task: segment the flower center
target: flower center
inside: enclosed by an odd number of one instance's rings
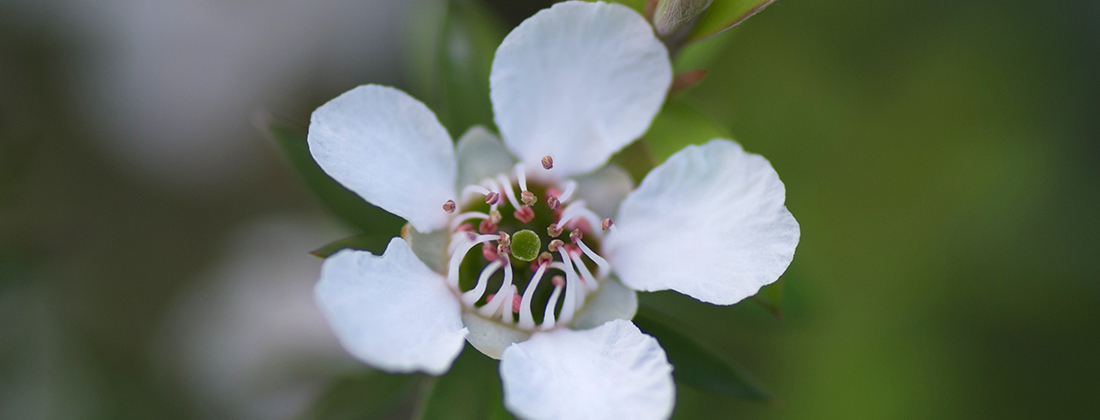
[[[577,183],[571,180],[559,183],[527,179],[526,166],[517,163],[512,174],[499,174],[463,188],[459,204],[449,200],[443,208],[454,214],[449,225],[447,283],[458,294],[464,306],[486,318],[529,331],[548,329],[568,324],[584,304],[586,297],[597,289],[610,272],[610,264],[598,254],[604,231],[612,227],[609,219],[601,219],[576,197]],[[545,169],[552,169],[552,160],[548,155],[542,162]]]

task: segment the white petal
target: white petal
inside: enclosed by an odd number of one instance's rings
[[[634,188],[633,181],[625,170],[614,164],[608,164],[595,172],[576,178],[577,186],[576,194],[586,202],[587,206],[599,216],[605,218],[610,218],[616,215],[620,204]]]
[[[663,350],[655,339],[642,333],[630,321],[614,320],[594,329],[579,331],[563,329],[534,334],[530,340],[510,346],[505,350],[500,366],[505,406],[513,413],[524,419],[665,419],[671,415],[676,396],[670,366]]]
[[[703,146],[688,146],[649,173],[638,189],[626,197],[614,222],[617,229],[606,238],[607,257],[624,284],[639,291],[674,290],[708,303],[729,305],[753,295],[763,286],[776,281],[792,261],[800,233],[798,224],[784,205],[785,193],[784,185],[768,161],[761,156],[744,152],[738,144],[728,140],[715,139]]]
[[[510,344],[527,340],[530,336],[528,332],[504,325],[496,321],[492,321],[470,312],[463,312],[462,317],[463,323],[469,331],[466,339],[474,347],[486,355],[494,359],[500,359],[503,352]]]
[[[315,299],[340,342],[350,354],[375,367],[389,372],[402,373],[420,371],[436,375],[446,372],[463,347],[467,332],[460,319],[461,308],[457,298],[446,285],[443,277],[433,272],[416,257],[403,239],[393,238],[382,256],[375,256],[365,251],[343,250],[327,259],[323,266],[320,280],[315,288]]]
[[[512,171],[515,163],[514,159],[497,136],[482,126],[473,126],[458,141],[456,148],[458,171],[456,186],[459,192],[468,185],[476,184],[488,177],[494,177],[498,174]]]
[[[592,170],[602,165],[611,155],[643,134],[660,108],[673,77],[667,51],[643,17],[627,7],[616,4],[577,2],[564,2],[537,13],[522,23],[506,37],[496,53],[491,72],[491,96],[496,122],[507,145],[528,167],[538,167],[542,156],[549,155],[555,160],[552,174],[560,179]]]
[[[375,85],[364,85],[347,92],[323,105],[312,114],[308,135],[308,144],[312,156],[326,173],[367,201],[407,220],[418,230],[425,232],[446,226],[448,214],[441,209],[446,200],[456,198],[455,190],[456,166],[451,138],[430,110],[423,104],[405,93],[393,88]]]
[[[627,287],[616,278],[612,277],[601,283],[600,287],[593,295],[589,295],[583,308],[570,324],[570,328],[577,330],[582,330],[594,328],[614,319],[632,320],[637,311],[638,305],[637,294],[634,290]]]

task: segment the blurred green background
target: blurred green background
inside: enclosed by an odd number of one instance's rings
[[[320,262],[307,252],[354,232],[319,204],[278,149],[253,123],[262,109],[304,126],[312,109],[359,83],[394,84],[425,100],[454,134],[491,119],[485,94],[492,44],[545,3],[502,1],[242,1],[238,2],[17,0],[0,3],[0,419],[271,418],[407,418],[419,384],[371,373],[342,354],[313,308],[310,293]],[[731,307],[712,307],[672,293],[647,294],[642,300],[690,326],[689,335],[754,375],[778,400],[772,404],[741,401],[679,386],[675,418],[1095,418],[1100,410],[1100,284],[1098,272],[1100,226],[1100,4],[1093,1],[1036,2],[1017,0],[781,0],[738,27],[697,45],[713,56],[680,64],[710,71],[699,86],[671,100],[712,120],[752,152],[767,156],[787,186],[787,204],[802,226],[802,240],[783,284],[781,320],[750,300]],[[653,135],[653,151],[671,140]]]

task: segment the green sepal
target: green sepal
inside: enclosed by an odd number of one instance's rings
[[[642,331],[655,337],[667,354],[669,361],[673,366],[673,376],[677,382],[706,392],[748,400],[771,402],[774,398],[754,380],[740,369],[729,363],[682,332],[685,328],[652,308],[641,306],[633,321]]]
[[[777,318],[782,319],[782,313],[780,305],[783,289],[783,280],[782,277],[774,283],[763,287],[757,294],[752,297],[752,300],[773,314]]]
[[[714,0],[696,23],[695,27],[685,42],[691,42],[706,39],[718,34],[742,22],[776,1],[777,0]]]

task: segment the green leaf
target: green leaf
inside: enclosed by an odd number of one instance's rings
[[[416,95],[426,102],[453,137],[457,138],[471,126],[478,125],[494,127],[493,112],[489,94],[489,78],[494,54],[506,34],[506,29],[480,2],[452,0],[437,3],[428,2],[417,14],[418,24],[411,26],[417,30],[413,35],[413,64],[416,77]],[[422,28],[440,28],[426,30]]]
[[[346,249],[363,250],[381,256],[392,237],[370,234],[366,235],[360,235],[342,239],[332,242],[310,252],[311,255],[322,258],[327,258],[341,250]]]
[[[687,42],[702,40],[713,36],[740,23],[777,0],[715,0],[697,22],[695,28],[689,36]]]
[[[366,234],[388,238],[397,235],[404,223],[402,219],[366,202],[356,194],[348,190],[327,175],[317,164],[310,155],[304,130],[268,114],[263,114],[256,118],[255,123],[268,137],[274,141],[306,184],[318,197],[324,205],[338,217]]]
[[[694,340],[680,331],[685,330],[655,310],[642,306],[633,321],[642,331],[655,337],[665,351],[670,362],[674,366],[673,375],[677,382],[705,391],[721,395],[756,401],[770,401],[774,398],[751,378],[739,369],[700,345]]]
[[[301,416],[301,420],[344,420],[380,418],[387,418],[409,399],[413,390],[427,378],[422,375],[395,375],[375,371],[368,374],[338,378],[323,392],[306,413]]]
[[[682,100],[675,98],[669,98],[647,132],[643,137],[657,162],[663,162],[671,156],[688,145],[701,145],[715,138],[733,139],[729,131],[698,111],[693,106]]]
[[[762,288],[756,295],[752,297],[753,301],[765,308],[777,318],[782,318],[782,314],[780,306],[780,301],[783,289],[783,280],[782,277],[774,283],[773,283]]]
[[[455,361],[448,373],[436,380],[422,406],[419,420],[435,420],[439,419],[452,420],[515,419],[503,408],[501,384],[498,371],[498,362],[484,355],[468,344]]]

